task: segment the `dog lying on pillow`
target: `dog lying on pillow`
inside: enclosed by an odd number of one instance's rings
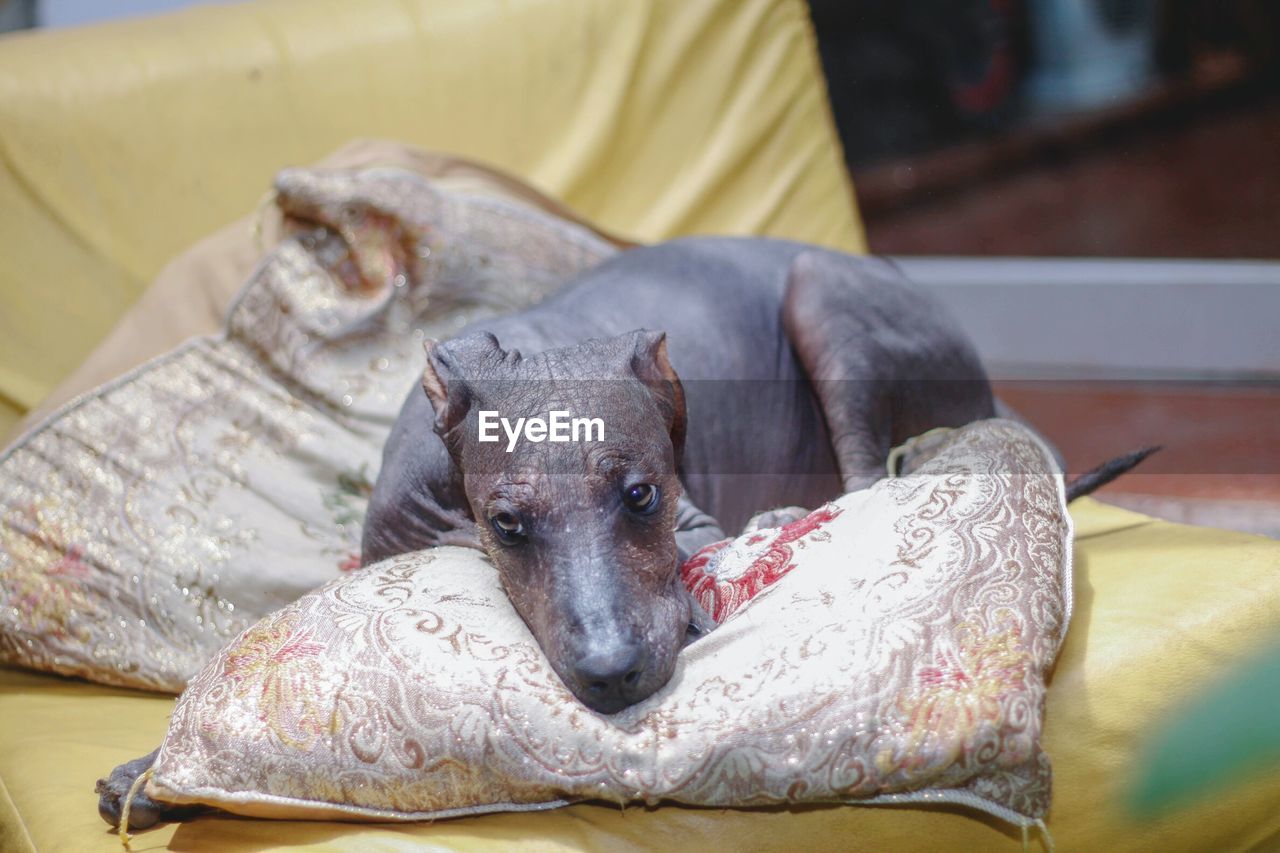
[[[997,416],[999,407],[974,348],[940,304],[885,261],[768,239],[694,238],[623,252],[526,311],[480,322],[448,341],[430,342],[422,387],[410,393],[388,440],[364,527],[363,564],[442,544],[484,549],[497,569],[502,586],[565,685],[590,709],[609,715],[646,698],[670,680],[678,652],[701,622],[677,572],[683,558],[745,525],[776,526],[881,478],[890,449],[913,435]],[[118,822],[122,796],[155,754],[120,767],[100,786],[103,817]],[[1092,490],[1140,461],[1136,454],[1108,464],[1073,484],[1068,499]],[[133,812],[138,827],[162,815],[164,807],[141,800]]]

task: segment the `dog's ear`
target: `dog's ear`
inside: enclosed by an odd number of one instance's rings
[[[665,332],[645,330],[638,330],[631,333],[633,345],[630,357],[630,368],[635,375],[650,391],[667,423],[677,467],[681,464],[686,432],[686,406],[682,385],[668,358]]]
[[[514,350],[508,353],[501,348],[496,337],[490,333],[482,333],[442,343],[434,340],[424,341],[427,361],[422,380],[423,388],[432,405],[435,416],[434,429],[444,439],[463,422],[475,401],[477,391],[471,380],[491,378],[495,368],[502,364],[520,361],[520,354]]]
[[[432,406],[435,415],[434,430],[443,438],[465,418],[471,403],[470,387],[456,369],[456,360],[446,345],[431,339],[424,342],[427,357],[427,361],[422,380],[423,388]]]

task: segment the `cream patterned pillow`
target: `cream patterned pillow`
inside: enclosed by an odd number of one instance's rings
[[[1017,423],[989,421],[924,439],[908,448],[906,475],[845,496],[784,529],[753,533],[706,550],[685,566],[685,581],[721,625],[682,652],[674,678],[654,696],[611,717],[587,710],[561,685],[480,553],[448,547],[402,556],[330,583],[261,621],[226,647],[190,684],[177,706],[147,790],[160,801],[205,803],[250,816],[412,820],[502,810],[547,808],[586,799],[742,806],[804,802],[950,802],[975,807],[1026,827],[1046,813],[1051,771],[1040,744],[1046,674],[1061,644],[1070,614],[1070,525],[1057,466],[1040,441]]]
[[[381,446],[405,396],[421,376],[423,337],[446,336],[474,317],[526,306],[616,251],[590,230],[518,203],[448,192],[407,171],[374,169],[362,171],[291,170],[278,180],[280,204],[301,234],[268,253],[230,310],[224,336],[198,339],[67,405],[0,455],[0,661],[121,685],[177,692],[219,648],[264,615],[356,566],[365,501],[381,460]]]

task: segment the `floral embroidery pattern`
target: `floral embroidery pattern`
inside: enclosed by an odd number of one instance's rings
[[[352,525],[359,526],[363,520],[368,499],[372,493],[373,485],[367,473],[368,465],[361,465],[359,469],[341,471],[337,478],[337,487],[325,493],[323,500],[324,505],[330,513],[333,524],[341,526]]]
[[[83,640],[88,638],[87,621],[92,619],[92,608],[83,586],[93,570],[86,562],[83,545],[69,540],[68,534],[58,522],[57,503],[46,501],[40,504],[30,503],[10,510],[0,520],[0,551],[11,564],[5,578],[9,608],[21,619],[24,630],[51,636],[60,640],[74,639]]]
[[[936,649],[933,661],[915,671],[914,684],[895,701],[892,710],[900,735],[896,744],[876,755],[877,770],[886,775],[905,769],[920,770],[931,767],[945,767],[973,754],[979,745],[981,734],[996,731],[1003,725],[1009,699],[1025,690],[1033,668],[1032,656],[1021,644],[1017,626],[995,633],[984,633],[977,624],[958,625],[956,647]]]
[[[732,540],[711,544],[700,550],[681,566],[681,579],[699,604],[718,625],[762,591],[782,578],[794,567],[794,547],[802,549],[806,541],[830,540],[830,534],[821,529],[841,514],[841,507],[829,504],[773,532],[760,531],[744,538],[748,548],[768,542],[764,553],[752,559],[744,571],[732,576],[722,571],[716,558],[723,557]]]
[[[472,549],[444,547],[407,555],[338,578],[268,620],[197,677],[179,702],[150,786],[165,799],[196,790],[202,803],[301,818],[323,809],[366,817],[418,819],[584,800],[678,802],[709,806],[947,798],[1036,819],[1048,809],[1052,774],[1040,744],[1045,676],[1063,635],[1070,541],[1060,482],[1051,458],[1023,427],[993,420],[954,431],[922,462],[908,453],[903,476],[851,495],[788,528],[746,535],[698,554],[691,573],[704,592],[757,593],[707,637],[681,650],[677,677],[654,696],[607,718],[588,711],[569,695],[508,600],[494,568]]]
[[[340,726],[340,718],[323,710],[315,695],[318,685],[329,683],[318,659],[327,649],[304,630],[300,630],[296,613],[259,624],[243,634],[240,639],[225,655],[222,673],[237,698],[252,698],[259,719],[287,747],[302,750],[310,749],[321,736],[335,732]]]
[[[326,491],[323,496],[323,502],[330,515],[334,527],[346,542],[346,548],[338,551],[340,558],[337,564],[339,570],[344,572],[358,570],[362,565],[360,554],[360,535],[366,510],[373,488],[366,463],[357,469],[350,469],[339,472],[336,488]]]

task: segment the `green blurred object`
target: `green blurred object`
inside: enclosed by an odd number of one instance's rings
[[[1160,725],[1142,754],[1141,771],[1131,791],[1129,806],[1139,819],[1153,819],[1192,800],[1207,797],[1232,784],[1248,783],[1250,777],[1263,772],[1280,769],[1280,640],[1235,667],[1212,689],[1196,697],[1177,714]]]

